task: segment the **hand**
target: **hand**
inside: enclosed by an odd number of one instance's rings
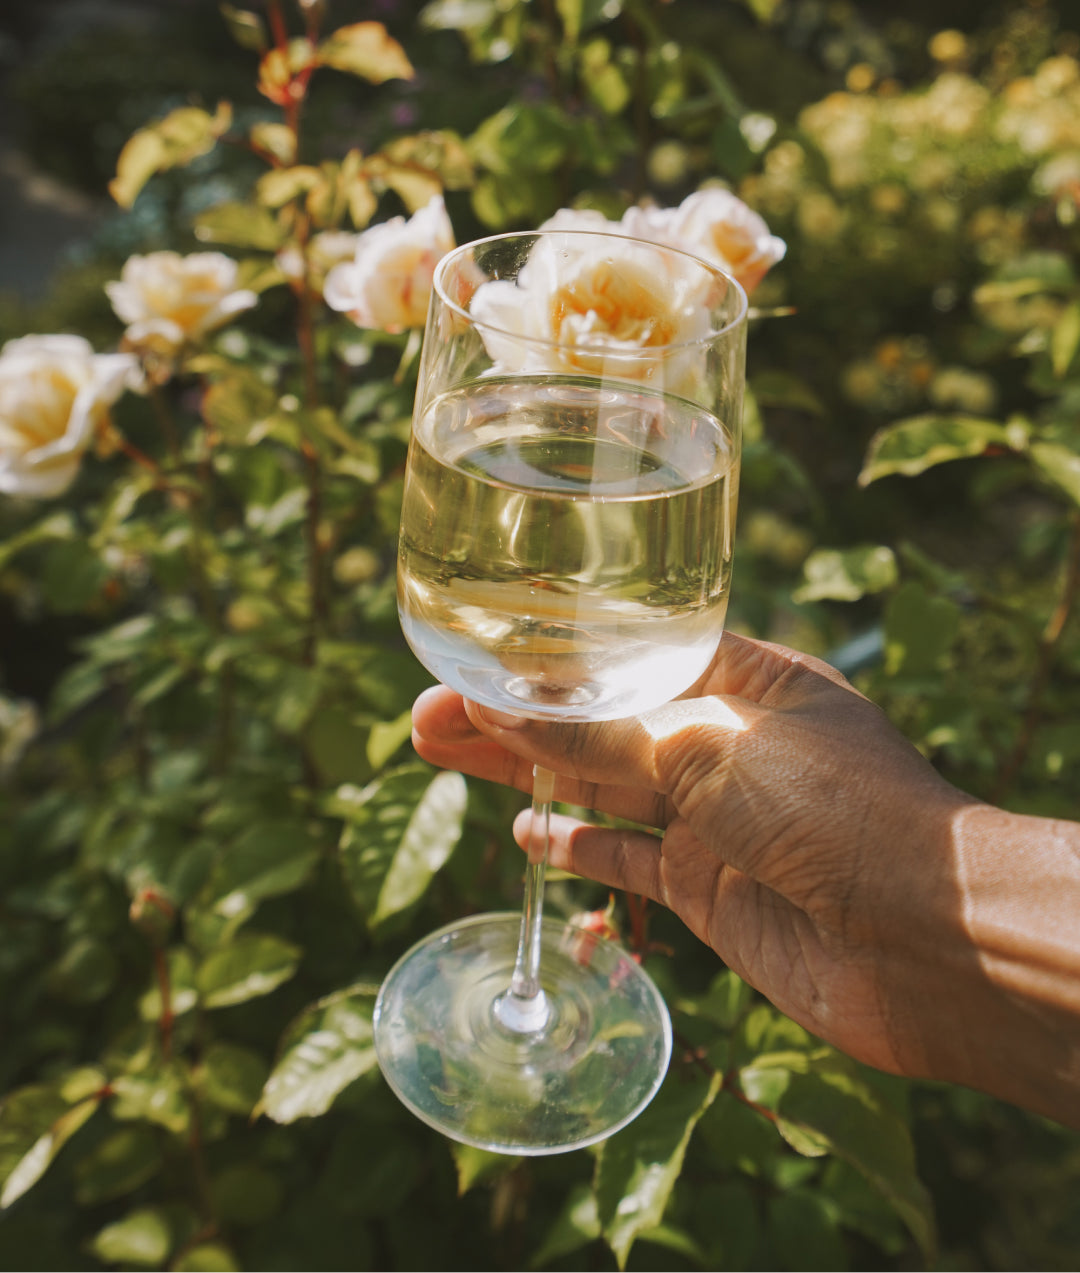
[[[1070,846],[1080,855],[1080,828],[1003,814],[950,787],[878,710],[827,664],[784,648],[728,634],[706,675],[686,696],[638,719],[584,725],[529,720],[481,709],[441,686],[423,693],[414,707],[414,746],[430,762],[529,791],[534,763],[556,771],[555,799],[623,818],[655,830],[615,830],[556,815],[552,820],[551,865],[660,901],[672,909],[742,977],[803,1026],[860,1060],[889,1071],[963,1081],[1040,1109],[1053,1097],[1039,1077],[1029,1075],[1001,1034],[1022,1026],[1025,1044],[1037,1050],[1044,1034],[1061,1053],[1060,1003],[1029,1005],[1018,1019],[1017,989],[1026,994],[1023,968],[1057,959],[1063,985],[1076,985],[1080,954],[1069,940],[1043,951],[1046,906],[1057,904],[1037,863],[1019,883],[1022,902],[998,887],[1010,843],[1045,851],[1045,827],[1064,828]],[[1003,954],[1002,977],[990,975],[978,934],[997,932],[1003,907],[1020,931],[1018,950]],[[1080,872],[1065,880],[1073,922],[1080,906]],[[1080,1002],[1074,989],[1067,996],[1073,1037],[1080,1033]],[[527,844],[528,812],[514,824],[518,843]]]

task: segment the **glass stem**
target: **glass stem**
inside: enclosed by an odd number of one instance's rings
[[[516,959],[509,989],[496,1001],[496,1016],[506,1028],[516,1033],[528,1033],[540,1030],[547,1024],[550,1008],[539,981],[544,881],[548,854],[551,805],[555,775],[541,766],[534,766],[532,808],[525,880],[525,891]]]

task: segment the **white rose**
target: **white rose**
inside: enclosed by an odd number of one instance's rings
[[[347,313],[357,325],[394,333],[424,326],[435,268],[441,258],[455,246],[453,231],[441,196],[435,196],[409,219],[397,217],[368,229],[358,236],[354,261],[333,267],[327,274],[323,289],[324,299],[332,309]]]
[[[223,253],[207,252],[184,255],[171,251],[132,256],[125,262],[120,280],[108,283],[105,288],[117,316],[126,323],[125,346],[165,357],[174,356],[183,345],[222,325],[234,315],[257,304],[257,296],[252,290],[237,288],[238,263]]]
[[[630,208],[621,221],[626,232],[637,237],[671,245],[700,256],[732,275],[748,293],[761,281],[767,271],[785,255],[786,243],[771,234],[763,218],[728,189],[708,188],[691,194],[676,209]]]
[[[74,480],[82,456],[97,428],[108,421],[108,410],[137,372],[137,360],[129,354],[96,354],[86,339],[72,335],[26,336],[6,343],[0,351],[0,492],[38,497],[60,495]]]
[[[625,379],[650,378],[657,389],[676,389],[698,357],[689,347],[707,335],[712,321],[706,302],[709,277],[690,261],[625,236],[597,237],[553,234],[541,237],[515,283],[499,280],[484,283],[473,296],[469,311],[479,324],[485,346],[500,372],[560,372],[572,374],[603,374]]]

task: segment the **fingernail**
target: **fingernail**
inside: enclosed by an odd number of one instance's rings
[[[523,728],[528,722],[527,717],[511,714],[484,706],[477,706],[477,713],[484,722],[505,730],[515,730]]]

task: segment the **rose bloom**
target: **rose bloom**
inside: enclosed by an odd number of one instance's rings
[[[34,335],[7,342],[0,351],[0,492],[42,498],[60,495],[74,480],[82,456],[98,428],[108,423],[108,410],[138,371],[137,360],[130,354],[96,354],[86,339],[73,335]]]
[[[540,239],[515,282],[496,280],[481,285],[473,296],[469,312],[479,324],[485,346],[500,372],[552,372],[602,374],[609,371],[624,378],[652,378],[657,388],[673,389],[693,373],[698,353],[692,344],[709,333],[711,322],[706,293],[710,280],[703,270],[681,256],[660,251],[660,245],[637,242],[622,232],[608,239],[555,233]],[[657,383],[657,370],[662,365],[664,385]]]
[[[358,236],[354,260],[331,268],[322,287],[325,301],[333,309],[345,313],[360,326],[394,333],[425,325],[435,266],[456,244],[442,196],[435,196],[410,218],[396,217],[368,229]]]
[[[632,207],[625,213],[621,224],[626,232],[636,237],[669,244],[707,260],[734,277],[749,294],[772,266],[782,259],[787,249],[784,241],[770,234],[764,219],[728,189],[710,188],[692,193],[675,209]]]
[[[118,317],[127,324],[124,346],[165,359],[172,359],[185,344],[226,323],[232,316],[257,304],[255,292],[237,287],[238,263],[222,253],[208,252],[184,255],[171,251],[163,251],[130,257],[124,265],[120,280],[106,284],[106,291]]]

